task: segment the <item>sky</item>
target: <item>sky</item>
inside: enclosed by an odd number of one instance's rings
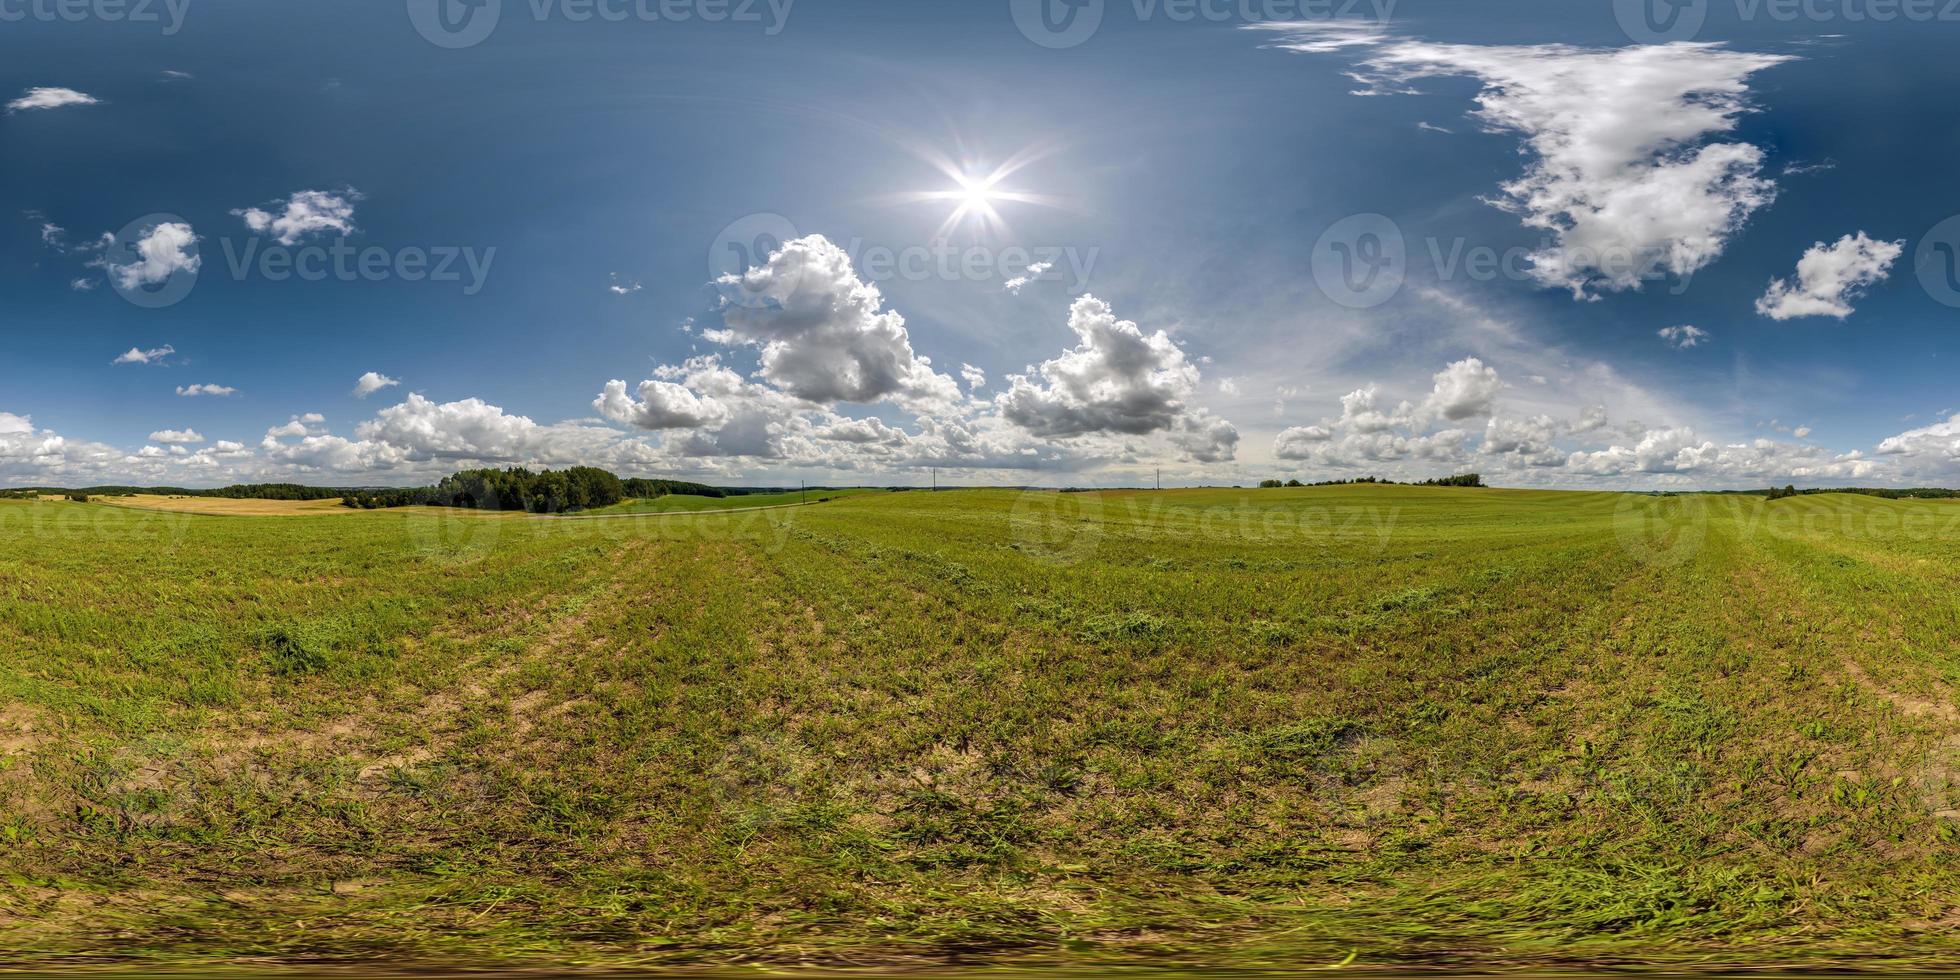
[[[0,485],[425,484],[466,465],[583,466],[728,484],[982,484],[1103,486],[1482,475],[1493,485],[1618,489],[1960,484],[1960,188],[1951,175],[1960,147],[1960,5],[1914,0],[981,0],[951,4],[823,0],[381,0],[367,4],[194,0],[0,0]]]

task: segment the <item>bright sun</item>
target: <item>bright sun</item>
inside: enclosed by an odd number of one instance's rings
[[[1060,201],[1049,196],[1003,186],[1004,182],[1023,167],[1044,155],[1046,151],[1030,149],[1017,154],[1001,165],[988,169],[975,167],[970,160],[963,166],[942,154],[925,150],[914,151],[946,177],[955,186],[941,190],[906,192],[891,196],[894,202],[951,202],[952,210],[934,234],[935,240],[946,238],[965,227],[982,236],[1006,235],[1010,233],[998,208],[1005,203],[1031,204],[1052,207],[1060,206]]]
[[[965,209],[980,209],[989,207],[994,196],[992,192],[992,182],[965,177],[959,179],[962,185],[960,200]]]

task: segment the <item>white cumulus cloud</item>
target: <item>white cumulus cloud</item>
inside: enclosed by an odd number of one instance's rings
[[[1662,328],[1656,333],[1666,344],[1677,349],[1692,349],[1708,341],[1709,336],[1708,332],[1691,325],[1679,325]]]
[[[354,203],[363,197],[358,191],[348,188],[338,192],[307,190],[295,192],[282,202],[274,201],[262,207],[235,209],[231,213],[242,218],[247,227],[255,233],[270,233],[282,245],[291,247],[309,236],[331,232],[343,237],[354,233]]]
[[[360,376],[351,392],[353,397],[363,399],[372,394],[385,388],[400,385],[399,380],[374,371],[369,371]]]
[[[896,310],[883,310],[883,297],[875,285],[856,278],[848,254],[819,234],[786,242],[761,266],[723,276],[717,283],[726,290],[722,313],[725,331],[703,331],[702,337],[721,343],[758,346],[763,377],[786,392],[810,403],[868,403],[890,398],[915,407],[949,406],[961,398],[954,379],[933,371],[930,360],[914,353],[903,317]],[[743,297],[739,302],[727,299],[726,294]]]
[[[135,243],[136,259],[126,263],[120,263],[105,256],[92,263],[104,267],[118,287],[126,291],[163,283],[178,273],[196,274],[201,267],[201,256],[193,252],[200,238],[189,224],[181,222],[164,222],[146,230]]]
[[[1903,253],[1904,241],[1875,241],[1862,232],[1844,237],[1831,246],[1820,241],[1804,253],[1798,262],[1795,281],[1776,278],[1756,304],[1757,313],[1781,321],[1799,317],[1826,316],[1842,320],[1853,314],[1852,302],[1871,286],[1888,278],[1891,266]]]
[[[607,383],[602,394],[594,401],[594,408],[607,418],[648,430],[718,427],[728,422],[730,411],[713,397],[699,395],[683,385],[663,380],[645,380],[637,386],[637,400],[628,393],[626,382],[613,379]]]

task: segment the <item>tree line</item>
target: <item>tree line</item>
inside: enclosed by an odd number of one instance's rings
[[[1405,483],[1373,476],[1369,476],[1304,483],[1296,479],[1285,480],[1271,479],[1262,481],[1258,486],[1263,489],[1284,488],[1295,488],[1368,484],[1480,488],[1485,486],[1477,472]]]
[[[1774,500],[1797,496],[1833,493],[1856,494],[1888,499],[1960,499],[1960,490],[1940,488],[1826,488],[1798,489],[1791,485],[1780,488],[1772,488],[1766,492],[1768,499]],[[1751,491],[1757,495],[1764,491]]]
[[[504,469],[479,469],[462,471],[447,477],[432,487],[356,491],[342,496],[343,506],[362,509],[371,509],[418,505],[444,506],[485,510],[562,513],[615,505],[628,498],[626,482],[608,471],[591,467],[574,467],[560,471],[534,471],[519,467]]]

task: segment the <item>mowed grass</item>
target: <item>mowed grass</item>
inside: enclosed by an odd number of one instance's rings
[[[713,511],[786,506],[820,502],[865,494],[891,492],[883,489],[848,488],[774,493],[733,495],[721,498],[674,494],[648,499],[633,499],[614,505],[582,512],[586,515],[603,515]]]
[[[1466,963],[1941,964],[1960,952],[1960,705],[1960,505],[1831,495],[1778,501],[1359,486],[1278,491],[868,493],[816,507],[604,521],[505,520],[432,509],[275,518],[176,514],[67,503],[0,502],[0,947],[25,963],[108,956],[151,962],[342,957],[567,964],[874,963],[938,960],[1276,967]]]
[[[339,498],[306,501],[245,499],[146,494],[134,494],[126,497],[94,497],[89,503],[133,508],[199,514],[266,516],[315,515],[353,512],[343,507]]]

